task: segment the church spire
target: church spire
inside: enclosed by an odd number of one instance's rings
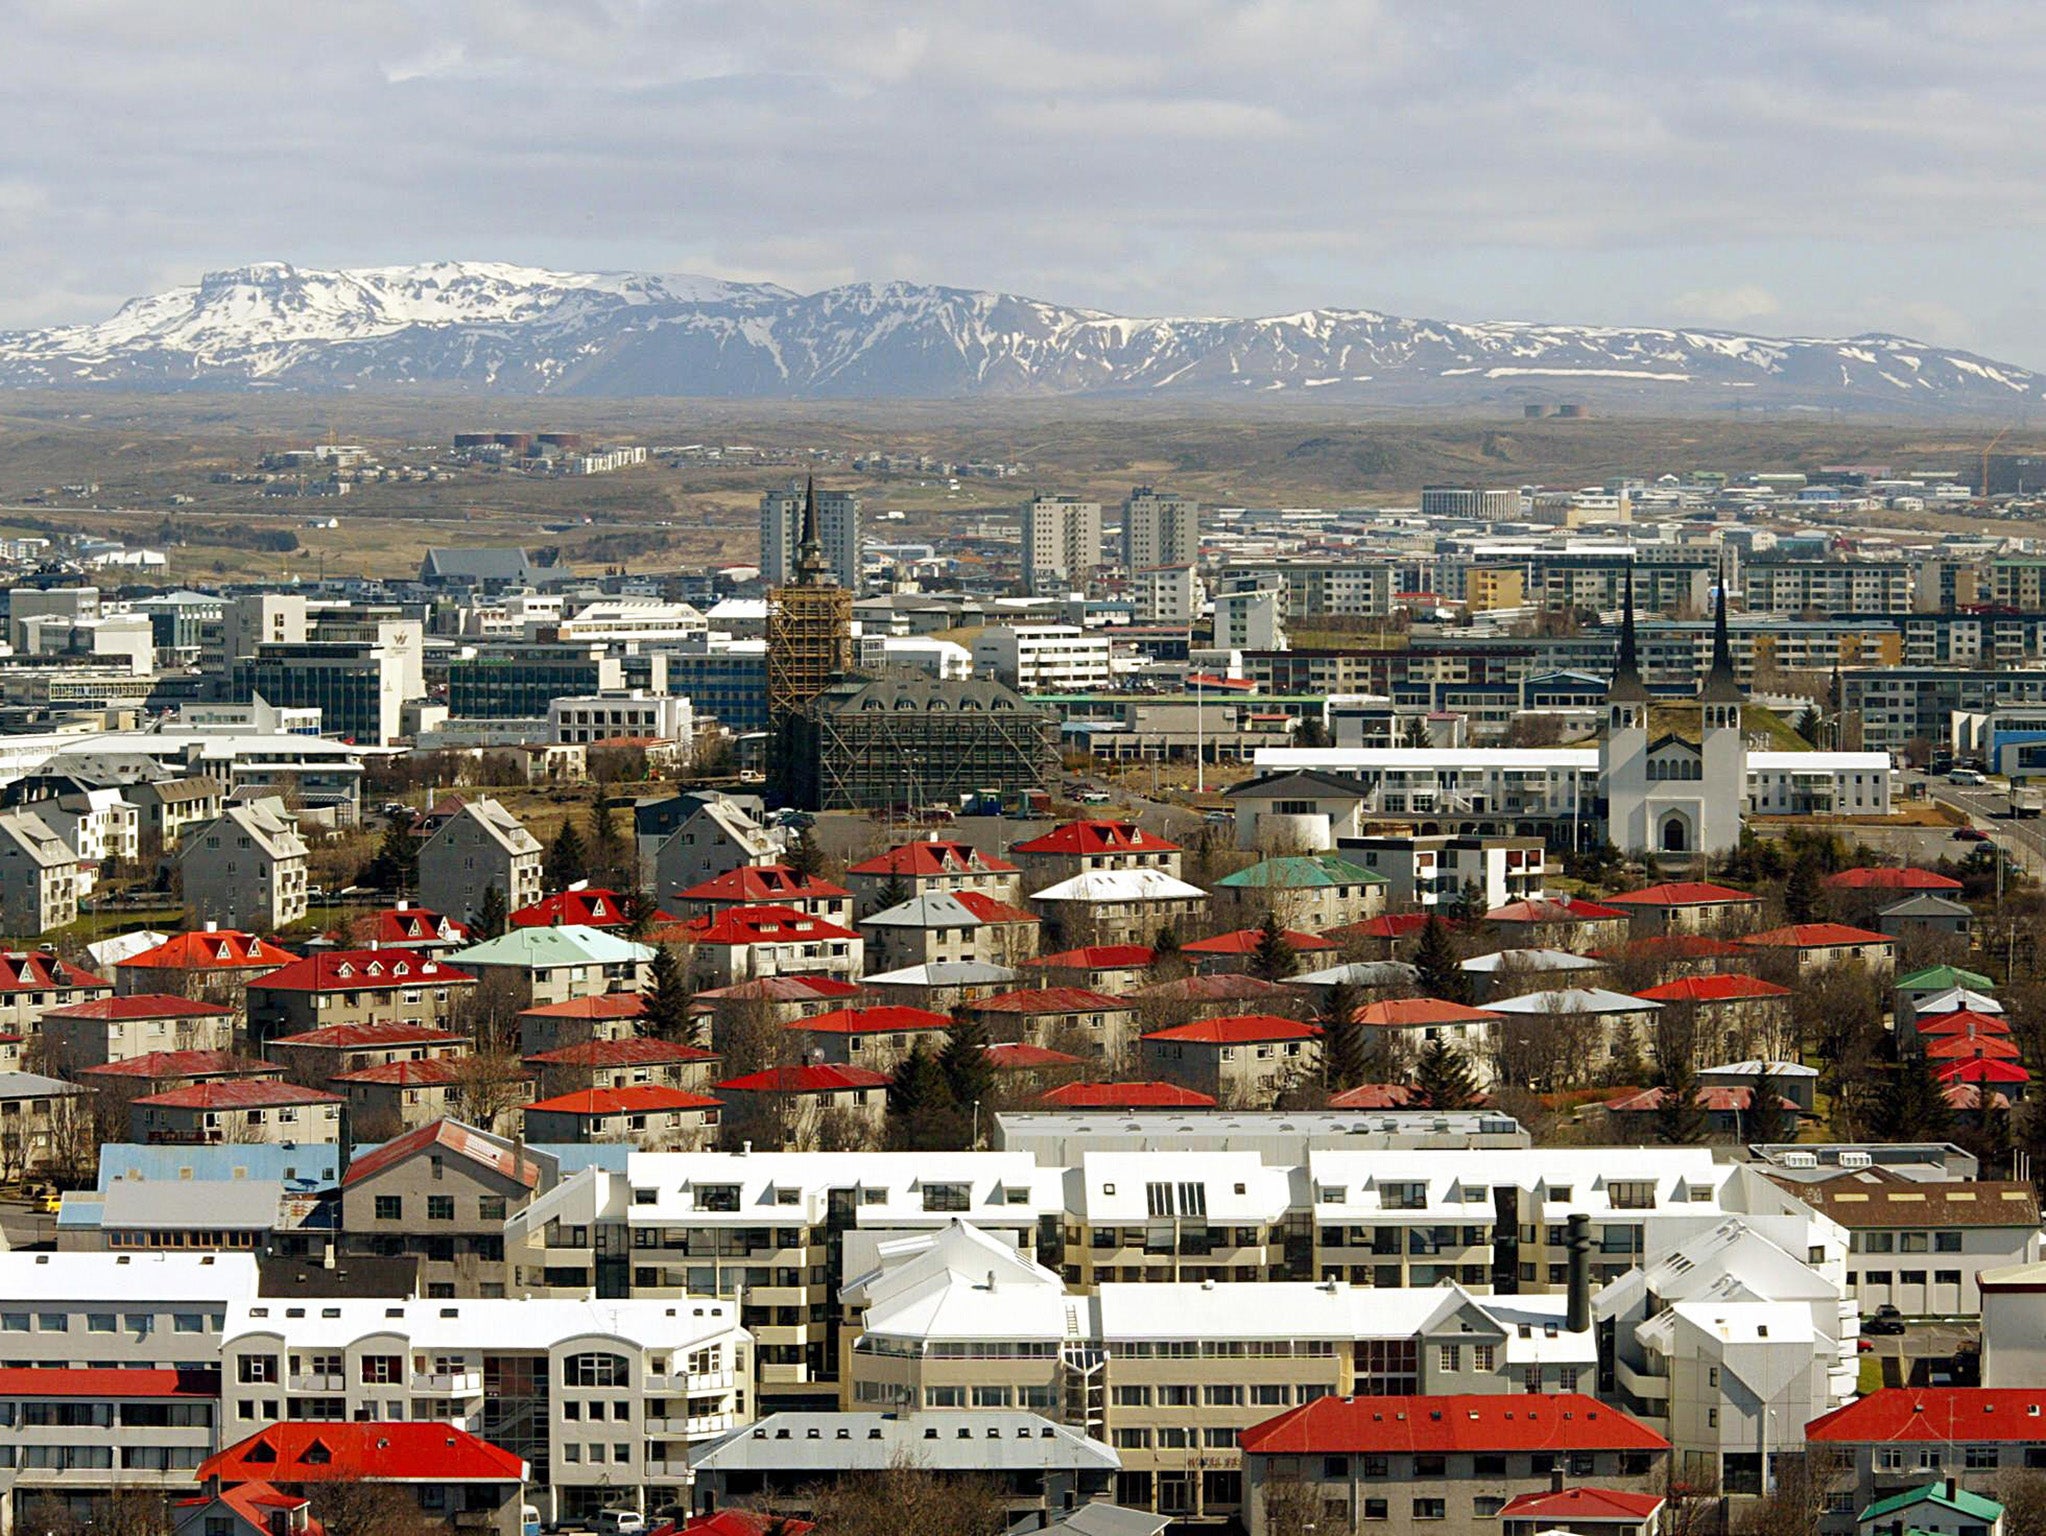
[[[828,571],[817,533],[814,485],[814,476],[806,476],[803,512],[798,552],[796,585],[818,585],[818,579]]]
[[[1714,618],[1713,648],[1710,668],[1699,696],[1702,703],[1739,704],[1744,699],[1732,662],[1727,624],[1727,576],[1723,556],[1719,566]]]
[[[1625,572],[1621,637],[1617,663],[1609,684],[1607,695],[1608,702],[1647,703],[1649,696],[1639,670],[1635,625],[1633,569],[1631,558]]]

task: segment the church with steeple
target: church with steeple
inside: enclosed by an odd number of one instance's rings
[[[1624,852],[1683,860],[1722,855],[1738,846],[1748,779],[1747,751],[1742,724],[1743,695],[1733,668],[1727,630],[1726,585],[1723,573],[1716,594],[1711,665],[1694,704],[1700,721],[1696,741],[1670,730],[1652,737],[1651,698],[1640,673],[1635,627],[1632,569],[1626,576],[1619,659],[1607,691],[1605,730],[1599,746],[1599,791],[1604,803],[1608,840]],[[1687,713],[1692,705],[1674,703],[1666,707]]]

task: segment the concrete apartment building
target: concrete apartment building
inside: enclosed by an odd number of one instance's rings
[[[12,937],[31,938],[77,920],[78,860],[73,848],[52,828],[31,810],[0,814],[0,930]]]
[[[1113,683],[1112,642],[1107,632],[1067,624],[1035,623],[991,627],[983,630],[974,642],[973,661],[976,676],[989,676],[1020,693],[1072,693],[1105,689]]]
[[[498,1297],[524,1293],[507,1291],[504,1265],[506,1221],[558,1178],[558,1165],[551,1155],[448,1119],[397,1137],[351,1161],[341,1180],[341,1252],[350,1255],[411,1258],[420,1262],[424,1295],[436,1298],[463,1296]]]
[[[1182,872],[1182,847],[1132,821],[1099,819],[1070,822],[1008,849],[1020,872],[1026,892],[1083,874],[1106,870],[1155,870],[1178,878]]]
[[[217,1078],[134,1099],[130,1104],[129,1133],[132,1140],[149,1144],[334,1143],[340,1139],[342,1095],[285,1082],[247,1078]]]
[[[185,902],[195,921],[270,933],[298,921],[307,912],[307,847],[282,799],[268,796],[226,808],[218,820],[186,837],[178,856]]]
[[[905,899],[945,892],[977,892],[1013,906],[1022,898],[1021,875],[1016,865],[965,842],[933,837],[928,840],[904,844],[850,866],[846,879],[862,915],[881,909],[884,895],[897,886]]]
[[[474,975],[438,958],[398,947],[318,951],[250,982],[245,993],[248,1036],[252,1044],[348,1025],[400,1025],[438,1029],[448,1027],[477,983]],[[348,1064],[352,1067],[374,1064],[364,1061]]]
[[[141,1253],[131,1254],[11,1252],[0,1254],[0,1331],[9,1368],[64,1369],[99,1368],[216,1371],[228,1309],[258,1296],[258,1267],[253,1255],[226,1253]]]
[[[1154,567],[1194,567],[1199,559],[1198,502],[1191,498],[1137,486],[1125,499],[1122,509],[1122,563],[1131,573]]]
[[[215,1372],[142,1369],[0,1369],[0,1423],[10,1428],[8,1454],[0,1460],[0,1530],[37,1530],[53,1508],[71,1518],[90,1522],[116,1491],[174,1498],[189,1492],[198,1469],[216,1447],[219,1386]]]
[[[622,693],[564,697],[551,700],[548,707],[549,737],[557,743],[598,745],[619,740],[693,744],[695,726],[692,702],[687,696],[651,695],[642,690],[628,690]]]
[[[308,1299],[302,1306],[290,1298],[242,1300],[229,1307],[220,1353],[223,1436],[237,1439],[281,1421],[320,1420],[390,1424],[425,1420],[454,1425],[526,1460],[543,1518],[583,1518],[603,1508],[656,1509],[686,1496],[690,1448],[747,1423],[752,1416],[751,1341],[731,1301],[693,1296],[672,1301]]]
[[[630,941],[614,931],[576,925],[516,928],[499,937],[457,951],[451,959],[463,970],[486,982],[494,974],[510,978],[522,1010],[617,992],[638,991],[645,983],[655,952],[652,947]]]
[[[1023,509],[1022,540],[1023,573],[1032,595],[1060,595],[1086,580],[1103,561],[1101,504],[1066,496],[1045,494],[1033,498]]]
[[[100,998],[46,1008],[41,1015],[40,1029],[53,1069],[66,1073],[164,1051],[227,1051],[233,1044],[235,1011],[222,1004],[167,995],[143,995]]]
[[[497,801],[486,798],[467,802],[429,837],[419,850],[419,883],[421,904],[464,923],[473,922],[481,910],[485,892],[494,886],[504,893],[507,913],[532,904],[541,897],[543,849],[529,831]]]
[[[1848,1290],[1865,1314],[1887,1304],[1910,1316],[1966,1317],[1981,1311],[1983,1300],[1979,1282],[1982,1272],[2036,1263],[2042,1254],[2038,1197],[2029,1182],[1984,1180],[1926,1182],[1870,1167],[1821,1182],[1790,1185],[1794,1193],[1849,1231]]]
[[[765,828],[736,803],[714,799],[699,806],[649,851],[643,838],[640,849],[643,869],[650,873],[657,894],[664,895],[693,888],[742,866],[764,866],[776,863],[783,854],[783,838]]]
[[[396,1063],[446,1060],[470,1053],[470,1037],[421,1024],[392,1020],[329,1024],[299,1033],[266,1036],[262,1043],[270,1060],[283,1070],[288,1080],[310,1087],[322,1087],[343,1074]]]
[[[1143,1079],[1170,1081],[1209,1095],[1225,1106],[1269,1107],[1276,1095],[1292,1083],[1319,1075],[1321,1063],[1321,1029],[1317,1025],[1271,1015],[1241,1015],[1193,1021],[1145,1034],[1140,1040],[1138,1069]]]

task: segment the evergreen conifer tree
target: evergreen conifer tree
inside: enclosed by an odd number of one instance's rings
[[[943,1072],[927,1045],[921,1042],[896,1067],[887,1090],[886,1137],[889,1147],[898,1150],[937,1150],[957,1147],[957,1108],[952,1099]]]
[[[1886,1141],[1936,1141],[1944,1138],[1950,1126],[1951,1112],[1930,1060],[1918,1051],[1912,1051],[1887,1072],[1870,1117],[1875,1138]]]
[[[577,882],[588,878],[588,859],[583,840],[573,821],[569,819],[564,821],[554,841],[548,849],[543,861],[543,874],[550,890],[558,892]]]
[[[1763,1059],[1750,1088],[1750,1104],[1745,1116],[1744,1138],[1750,1144],[1771,1145],[1796,1139],[1797,1123],[1791,1112],[1784,1107],[1783,1084],[1771,1074],[1769,1061]]]
[[[1472,1106],[1478,1094],[1475,1081],[1461,1051],[1447,1040],[1439,1036],[1427,1044],[1421,1054],[1415,1070],[1415,1088],[1431,1108],[1440,1111],[1464,1110]]]
[[[1330,1093],[1340,1093],[1354,1088],[1369,1080],[1371,1068],[1371,1050],[1366,1027],[1354,1018],[1362,999],[1357,990],[1344,981],[1325,990],[1318,1011],[1318,1020],[1323,1030],[1323,1056],[1326,1085]]]
[[[601,883],[614,888],[628,883],[625,865],[625,841],[620,830],[614,808],[610,804],[605,789],[600,786],[597,797],[591,806],[588,817],[589,833],[587,841],[589,874]]]
[[[503,886],[493,883],[485,889],[476,915],[471,925],[472,934],[478,941],[500,937],[506,930],[508,922],[508,904]]]
[[[1417,971],[1416,984],[1423,996],[1465,1004],[1470,1002],[1470,986],[1468,974],[1463,971],[1446,924],[1438,914],[1431,911],[1421,930],[1412,959]]]
[[[815,838],[813,828],[807,825],[800,828],[787,847],[783,861],[794,872],[806,880],[816,878],[824,867],[825,853]]]
[[[1707,1112],[1697,1103],[1698,1085],[1694,1070],[1687,1054],[1672,1052],[1659,1057],[1655,1086],[1662,1092],[1654,1117],[1657,1138],[1666,1144],[1678,1145],[1695,1143],[1703,1139],[1707,1128]]]
[[[950,1097],[955,1107],[970,1116],[974,1105],[979,1104],[987,1112],[996,1086],[996,1074],[986,1055],[988,1040],[986,1029],[964,1008],[954,1009],[946,1041],[936,1057]]]
[[[1785,883],[1783,900],[1786,917],[1793,925],[1824,920],[1826,901],[1818,860],[1808,856],[1798,859],[1791,869]]]
[[[1298,969],[1298,956],[1286,939],[1285,934],[1274,913],[1268,911],[1259,929],[1255,948],[1252,953],[1248,968],[1249,975],[1264,981],[1279,982],[1295,974]]]
[[[682,1044],[695,1044],[697,1031],[689,1012],[690,992],[686,975],[671,946],[662,945],[655,948],[654,957],[649,966],[649,979],[643,995],[643,1030],[654,1038]]]

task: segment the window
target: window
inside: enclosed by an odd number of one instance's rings
[[[1146,1187],[1147,1214],[1152,1217],[1170,1217],[1176,1214],[1173,1187],[1171,1182],[1149,1182]]]
[[[205,1320],[203,1314],[193,1313],[178,1313],[173,1315],[174,1332],[184,1334],[203,1333]]]
[[[1002,1386],[977,1386],[972,1387],[972,1400],[974,1408],[987,1409],[1005,1409],[1011,1406],[1011,1393],[1009,1388]]]
[[[965,1212],[970,1210],[970,1186],[963,1184],[946,1183],[942,1184],[924,1184],[923,1189],[923,1210],[935,1212]]]
[[[1289,1388],[1283,1384],[1255,1384],[1250,1387],[1250,1399],[1253,1406],[1285,1406],[1289,1399]]]
[[[1152,1434],[1149,1429],[1139,1428],[1118,1428],[1113,1433],[1113,1444],[1116,1449],[1127,1450],[1149,1450],[1152,1445]]]
[[[925,1406],[935,1408],[964,1408],[966,1404],[966,1396],[964,1387],[933,1387],[925,1389]]]
[[[395,1195],[379,1195],[374,1198],[374,1219],[381,1221],[402,1221],[402,1197]]]
[[[563,1361],[563,1384],[572,1387],[627,1387],[631,1386],[629,1362],[622,1356],[601,1352],[585,1352],[565,1357]]]
[[[87,1313],[87,1329],[89,1333],[98,1333],[111,1334],[117,1330],[117,1319],[114,1313]]]
[[[1491,1476],[1504,1477],[1507,1471],[1506,1458],[1503,1454],[1483,1453],[1473,1456],[1473,1475],[1478,1476]]]
[[[1453,1373],[1461,1372],[1461,1347],[1454,1344],[1440,1346],[1439,1355],[1439,1365],[1442,1372]]]
[[[1413,1498],[1412,1505],[1412,1518],[1418,1521],[1439,1521],[1446,1518],[1446,1501],[1441,1498]]]
[[[243,1355],[237,1358],[237,1379],[244,1384],[275,1384],[279,1379],[279,1364],[277,1356],[263,1355]]]
[[[455,1198],[451,1195],[429,1195],[426,1199],[426,1216],[429,1221],[453,1221],[455,1217]]]
[[[1479,1372],[1490,1373],[1495,1369],[1495,1356],[1496,1346],[1484,1344],[1473,1346],[1473,1369]]]
[[[1479,1496],[1473,1499],[1473,1515],[1484,1518],[1496,1517],[1504,1506],[1505,1500],[1497,1496]]]
[[[1326,1481],[1347,1479],[1350,1473],[1348,1456],[1324,1456],[1323,1461],[1322,1479]]]
[[[504,1196],[481,1196],[478,1201],[478,1216],[481,1221],[503,1221],[507,1216],[507,1203]]]
[[[1994,1469],[1999,1466],[1999,1449],[1993,1445],[1971,1445],[1964,1448],[1964,1467],[1969,1470],[1981,1470]]]
[[[1419,1477],[1441,1478],[1446,1476],[1446,1457],[1440,1454],[1417,1454],[1414,1458],[1414,1476]]]
[[[1958,1231],[1942,1231],[1934,1234],[1935,1244],[1934,1251],[1944,1253],[1957,1253],[1962,1251],[1962,1233]]]
[[[1117,1386],[1112,1389],[1113,1406],[1122,1407],[1147,1407],[1151,1405],[1151,1389],[1147,1386]]]
[[[1245,1403],[1245,1387],[1239,1383],[1227,1385],[1209,1385],[1203,1388],[1204,1403],[1212,1408],[1216,1406],[1239,1407]]]
[[[1384,1521],[1388,1519],[1388,1501],[1383,1498],[1367,1498],[1363,1501],[1364,1505],[1363,1518],[1367,1521]]]
[[[393,1384],[403,1380],[403,1362],[401,1356],[377,1355],[365,1355],[360,1361],[361,1381],[367,1384]]]

